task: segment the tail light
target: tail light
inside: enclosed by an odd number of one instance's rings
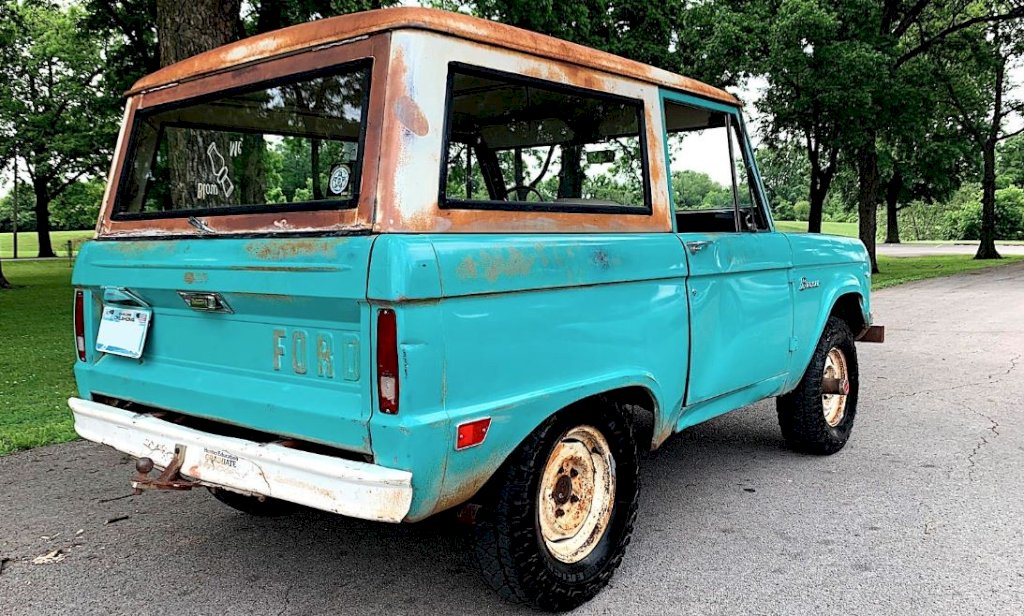
[[[390,309],[383,309],[378,312],[377,325],[377,379],[379,408],[381,412],[389,414],[397,414],[399,409],[399,374],[396,317],[395,312]]]
[[[84,292],[79,289],[75,291],[74,308],[74,326],[76,350],[80,361],[86,361],[86,347],[85,328],[84,305]]]

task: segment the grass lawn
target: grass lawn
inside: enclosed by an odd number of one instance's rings
[[[858,223],[826,222],[822,221],[822,233],[850,237],[859,237]],[[777,230],[785,232],[807,232],[807,221],[782,221],[776,220],[775,223]]]
[[[75,359],[72,340],[70,270],[65,260],[7,262],[3,263],[5,274],[17,289],[0,291],[0,455],[23,449],[75,439],[71,415],[65,400],[76,392],[72,368]],[[873,288],[884,288],[915,280],[947,275],[1022,260],[1024,257],[1008,257],[998,261],[975,261],[968,255],[945,255],[928,257],[879,257],[880,273],[873,278]]]
[[[880,272],[872,277],[872,289],[880,289],[918,280],[945,276],[1024,260],[1024,256],[1004,256],[1002,260],[976,261],[969,255],[946,255],[919,257],[890,257],[879,255],[877,258]]]
[[[60,256],[66,256],[66,244],[69,239],[76,243],[75,249],[77,252],[77,244],[81,241],[92,238],[94,230],[83,230],[81,231],[51,231],[51,242],[56,253]],[[18,233],[19,257],[36,257],[38,253],[38,237],[35,231]],[[9,233],[0,233],[0,258],[13,258],[13,234]]]
[[[52,261],[18,262],[5,260],[2,268],[9,281],[18,288],[11,290],[0,290],[0,455],[22,449],[75,439],[71,415],[65,400],[75,392],[72,367],[75,360],[72,327],[72,298],[68,263],[64,260]]]

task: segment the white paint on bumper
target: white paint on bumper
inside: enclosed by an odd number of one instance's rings
[[[408,513],[412,499],[411,472],[297,450],[270,443],[261,443],[213,434],[178,425],[154,417],[72,397],[68,402],[74,414],[76,432],[85,439],[104,444],[135,457],[150,457],[158,467],[164,468],[173,460],[175,445],[185,445],[186,451],[181,474],[204,484],[271,497],[351,517],[390,522],[401,522]]]

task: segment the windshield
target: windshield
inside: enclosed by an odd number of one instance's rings
[[[115,219],[147,218],[356,207],[370,70],[368,61],[312,75],[305,75],[151,112],[141,111],[137,117],[120,193],[113,215]]]

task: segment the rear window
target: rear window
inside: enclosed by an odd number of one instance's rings
[[[445,159],[441,189],[442,208],[569,211],[603,211],[650,214],[642,101],[456,64],[450,71]]]
[[[368,61],[301,76],[148,111],[137,114],[118,200],[113,215],[115,219],[152,218],[291,210],[306,210],[355,207],[358,196],[370,69]]]

